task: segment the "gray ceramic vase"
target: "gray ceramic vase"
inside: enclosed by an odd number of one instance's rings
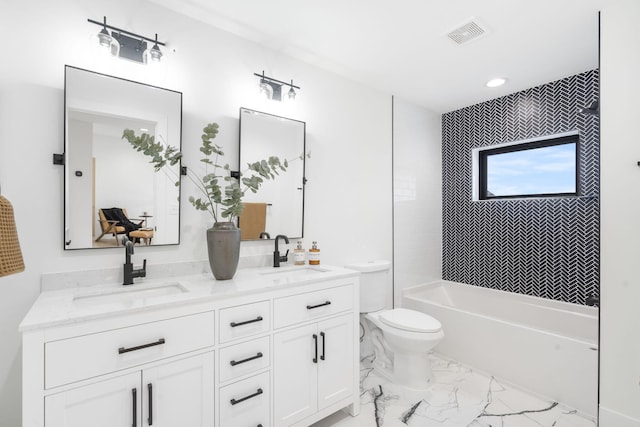
[[[209,262],[212,273],[217,280],[227,280],[232,279],[236,272],[238,266],[240,246],[240,229],[236,227],[233,222],[215,222],[213,227],[207,230],[207,239]]]

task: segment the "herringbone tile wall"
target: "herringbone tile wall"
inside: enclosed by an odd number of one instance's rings
[[[577,109],[587,106],[599,96],[598,70],[594,70],[442,115],[443,197],[443,279],[584,305],[587,294],[599,295],[599,116],[579,113]],[[472,201],[472,149],[569,131],[578,130],[580,134],[580,173],[581,197],[482,201]]]

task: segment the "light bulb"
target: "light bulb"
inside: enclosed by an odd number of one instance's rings
[[[260,94],[264,96],[268,99],[271,99],[272,95],[272,89],[270,85],[263,79],[260,82]]]
[[[104,27],[98,34],[99,44],[105,48],[109,48],[111,45],[112,41],[112,37]]]
[[[154,45],[149,52],[152,61],[156,61],[157,62],[161,61],[163,54],[156,43]]]

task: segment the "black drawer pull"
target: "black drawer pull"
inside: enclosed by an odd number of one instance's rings
[[[320,335],[322,338],[322,353],[320,357],[320,359],[324,361],[325,359],[325,343],[326,337],[324,332],[321,332]]]
[[[256,355],[242,360],[236,361],[234,360],[230,361],[230,365],[233,366],[247,362],[264,357],[262,352],[258,352]]]
[[[263,320],[263,316],[259,316],[254,319],[246,321],[240,322],[231,322],[230,325],[231,327],[235,327],[244,325],[256,322],[259,322]]]
[[[236,400],[232,398],[230,401],[231,405],[235,405],[242,402],[252,398],[260,395],[263,394],[263,390],[260,388],[258,388],[256,392],[252,394]]]
[[[119,354],[123,354],[125,353],[139,350],[155,346],[165,344],[165,341],[166,342],[164,338],[160,338],[158,341],[134,347],[127,348],[123,347],[118,348],[118,352]]]
[[[133,418],[132,427],[137,427],[137,388],[133,388],[132,391],[132,416]]]
[[[308,305],[305,307],[309,310],[321,307],[330,305],[331,303],[330,301],[326,301],[326,302],[316,305]]]
[[[313,359],[312,358],[313,363],[318,363],[318,337],[315,333],[311,336],[313,337],[315,350],[314,353],[315,355]]]

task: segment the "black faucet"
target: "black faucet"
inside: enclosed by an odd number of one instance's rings
[[[289,249],[287,249],[286,255],[282,256],[281,257],[279,252],[278,245],[278,241],[281,237],[287,243],[285,244],[289,244],[289,240],[287,236],[283,235],[277,235],[275,238],[275,250],[273,254],[273,267],[280,267],[280,262],[286,262],[288,261],[288,257]]]
[[[142,277],[146,277],[146,259],[143,260],[143,267],[140,269],[135,269],[131,261],[131,257],[134,253],[134,245],[127,237],[123,237],[123,242],[125,249],[125,253],[124,276],[123,285],[132,285],[134,278]]]
[[[595,296],[591,294],[588,294],[588,295],[585,302],[587,306],[599,306],[599,296]]]

